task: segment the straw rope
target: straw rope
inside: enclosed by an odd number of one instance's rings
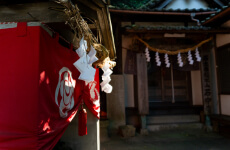
[[[148,47],[148,49],[155,52],[162,53],[170,55],[177,55],[179,53],[185,53],[189,51],[193,51],[198,47],[199,47],[208,42],[212,40],[214,38],[212,37],[211,37],[207,39],[202,41],[196,45],[190,48],[182,49],[180,49],[173,51],[162,49],[160,49],[152,47],[146,42],[137,36],[133,37],[138,40],[142,43],[147,47]]]

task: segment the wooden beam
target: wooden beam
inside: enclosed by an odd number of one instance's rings
[[[102,32],[105,36],[104,40],[105,42],[105,46],[107,46],[107,48],[109,51],[109,55],[111,59],[115,59],[116,57],[116,51],[115,47],[113,34],[112,31],[112,27],[110,18],[108,13],[110,12],[106,10],[108,9],[106,8],[102,8],[102,15],[99,15],[104,17],[102,19],[103,23],[102,23],[104,26],[104,28],[101,28],[105,30],[102,30]]]
[[[63,12],[51,9],[52,8],[61,8],[59,7],[61,6],[54,2],[42,2],[38,3],[30,3],[20,4],[8,5],[4,5],[0,6],[0,21],[3,22],[45,22],[43,23],[52,22],[64,22],[65,20],[65,15]]]
[[[109,32],[111,39],[111,51],[113,50],[113,52],[114,53],[110,52],[110,58],[116,59],[117,58],[116,53],[115,41],[114,40],[113,29],[112,25],[111,18],[108,7],[106,9],[108,17],[109,25],[109,27],[110,31],[109,29],[110,34]],[[114,57],[111,56],[112,54],[113,56]]]
[[[54,2],[40,2],[38,3],[28,3],[20,4],[4,5],[0,6],[0,22],[35,22],[52,23],[56,23],[65,22],[66,20],[66,16],[64,12],[61,10],[65,9],[60,5]],[[109,51],[110,49],[110,59],[114,59],[116,54],[115,49],[112,31],[110,22],[110,18],[108,16],[107,6],[105,4],[102,0],[100,1],[93,0],[93,2],[84,0],[79,0],[79,8],[81,12],[84,16],[89,18],[93,20],[94,21],[96,20],[101,30],[101,32],[103,44]],[[95,29],[97,28],[93,25],[89,25],[90,29]]]
[[[115,22],[113,22],[114,32],[114,38],[116,49],[117,50],[116,53],[116,57],[117,57],[116,61],[116,65],[113,69],[114,74],[121,74],[123,73],[122,64],[122,41],[121,26],[121,22],[119,21]]]
[[[178,16],[189,16],[189,17],[191,16],[191,12],[178,12],[162,11],[148,11],[132,10],[126,10],[114,9],[110,9],[108,10],[112,13],[128,14],[133,14],[138,15],[136,14],[147,15],[163,15]],[[197,15],[195,16],[200,15],[207,15],[215,13],[217,11],[208,11],[206,12],[198,12],[194,13]]]
[[[156,30],[152,29],[154,30],[149,29],[151,30],[145,29],[137,29],[139,30],[131,29],[127,29],[123,32],[128,33],[185,33],[192,34],[190,33],[201,34],[211,34],[209,33],[214,34],[229,34],[230,32],[230,28],[223,28],[221,29],[217,29],[201,30],[184,30],[186,29],[180,30],[175,30],[177,29],[169,30]]]
[[[167,14],[163,15],[159,14],[160,15],[153,15],[135,14],[126,14],[110,12],[112,21],[116,19],[117,18],[123,22],[193,22],[190,15],[165,15]],[[203,20],[209,16],[208,14],[206,14],[202,15],[196,16],[196,19]]]
[[[112,28],[110,20],[109,11],[107,11],[107,6],[101,2],[102,3],[99,3],[94,0],[94,3],[90,3],[87,1],[83,0],[79,0],[81,3],[96,11],[97,17],[99,23],[99,27],[101,32],[102,39],[102,43],[109,51],[110,52],[109,55],[111,59],[115,59],[116,57],[116,51],[113,37]]]
[[[230,12],[230,7],[227,8],[219,13],[212,17],[208,20],[207,20],[203,23],[201,24],[206,26],[209,25],[218,26],[222,24],[226,21],[229,20]]]

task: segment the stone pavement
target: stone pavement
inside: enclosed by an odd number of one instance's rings
[[[118,136],[118,135],[110,137],[109,140],[105,141],[106,142],[101,142],[101,150],[230,150],[230,139],[228,139],[218,134],[212,132],[208,132],[208,133],[200,129],[188,129],[184,130],[180,129],[181,130],[172,129],[174,130],[158,131],[149,133],[149,135],[143,136],[138,134],[134,137],[125,138],[123,137]]]

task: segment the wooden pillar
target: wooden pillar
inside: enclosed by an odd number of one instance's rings
[[[107,94],[107,116],[109,120],[109,123],[110,135],[113,134],[113,131],[117,132],[117,129],[121,126],[125,125],[126,124],[125,115],[125,102],[124,83],[124,79],[123,75],[111,75],[111,81],[110,83],[113,87],[113,92],[109,94]]]
[[[211,126],[210,117],[212,110],[212,105],[213,99],[212,95],[211,74],[210,69],[211,71],[210,58],[210,47],[207,47],[207,45],[204,45],[202,48],[201,54],[202,54],[201,68],[202,78],[202,85],[204,106],[205,122],[205,130],[209,131],[211,130]]]
[[[148,88],[148,82],[147,69],[146,58],[144,54],[140,53],[138,54],[137,55],[137,85],[138,103],[138,109],[141,119],[141,126],[140,133],[141,135],[145,135],[148,134],[146,122],[146,116],[149,112],[149,105]]]
[[[146,58],[144,54],[137,53],[137,84],[138,102],[138,110],[140,115],[147,115],[149,112],[149,106],[148,89],[148,84],[147,69]]]
[[[212,113],[215,114],[219,114],[219,101],[218,92],[219,94],[218,90],[217,77],[217,67],[215,66],[217,66],[216,62],[217,64],[216,59],[216,50],[215,37],[212,41],[213,46],[214,45],[211,49],[210,62],[211,60],[210,64],[211,62],[211,76],[212,92],[213,101],[212,105],[213,103],[213,108]]]
[[[121,26],[121,22],[118,20],[114,20],[113,23],[114,38],[116,50],[116,65],[113,70],[113,74],[121,74],[123,73],[122,64],[122,39]]]

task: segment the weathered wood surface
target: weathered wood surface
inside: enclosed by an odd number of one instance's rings
[[[50,8],[55,8],[59,7],[60,8],[61,6],[54,2],[41,2],[39,3],[29,3],[21,4],[5,5],[1,5],[0,8],[0,22],[30,22],[34,21],[45,22],[64,22],[65,20],[65,14],[62,12],[53,10]]]
[[[48,1],[50,2],[28,3],[20,4],[0,5],[0,22],[38,22],[49,23],[64,22],[66,21],[66,17],[63,11],[63,7],[55,2],[54,2]],[[103,1],[95,1],[97,0],[91,1],[79,0],[77,4],[83,16],[92,19],[92,20],[97,22],[100,29],[101,34],[102,38],[102,43],[109,51],[110,49],[110,58],[114,59],[116,56],[113,36],[111,26],[110,16],[109,16],[107,7],[104,3]],[[95,26],[91,25],[90,24],[91,29],[95,29]]]
[[[113,86],[113,90],[112,93],[106,95],[107,99],[107,116],[110,122],[110,127],[118,129],[119,126],[122,126],[126,124],[125,113],[125,98],[124,79],[123,75],[111,75],[111,80],[110,84]]]
[[[211,34],[209,33],[216,34],[228,34],[230,33],[230,29],[228,28],[217,28],[219,29],[213,28],[209,28],[211,29],[198,29],[196,30],[192,29],[188,30],[184,29],[177,30],[177,29],[148,29],[126,29],[125,28],[124,33],[128,33],[145,34],[151,34],[168,33],[175,33],[180,34],[178,33],[194,34]],[[186,35],[185,35],[186,37],[188,36]]]
[[[139,114],[144,115],[148,114],[149,112],[149,103],[148,88],[148,84],[147,69],[146,58],[144,54],[139,54],[141,53],[137,54],[137,83],[138,101],[138,106]]]
[[[124,77],[125,94],[125,102],[126,106],[125,104],[126,107],[130,107],[134,108],[135,107],[134,94],[134,79],[133,75],[131,75],[125,74]]]
[[[99,1],[93,0],[94,3],[90,3],[87,1],[83,0],[79,0],[79,2],[85,5],[96,12],[94,13],[97,14],[97,19],[99,23],[99,27],[101,32],[102,39],[102,43],[109,51],[109,55],[111,59],[114,59],[116,56],[116,51],[114,42],[114,38],[113,36],[111,22],[110,17],[108,9],[102,1]]]
[[[37,21],[46,23],[61,22],[65,22],[66,18],[66,17],[63,11],[63,7],[55,2],[42,2],[32,3],[16,4],[4,5],[0,5],[0,21],[3,22],[24,22],[22,21],[31,22],[35,22]],[[88,17],[93,20],[98,20],[97,13],[96,11],[101,10],[96,5],[93,9],[89,9],[90,2],[83,3],[83,5],[80,1],[78,4],[80,11],[83,15],[83,16]],[[90,28],[97,28],[92,24],[90,24]]]
[[[122,37],[121,30],[120,26],[121,28],[121,22],[119,21],[115,21],[117,22],[113,22],[114,33],[114,37],[116,48],[117,49],[116,56],[118,59],[116,61],[116,66],[113,70],[115,75],[116,74],[121,74],[123,73],[122,60],[123,57],[122,52]]]

